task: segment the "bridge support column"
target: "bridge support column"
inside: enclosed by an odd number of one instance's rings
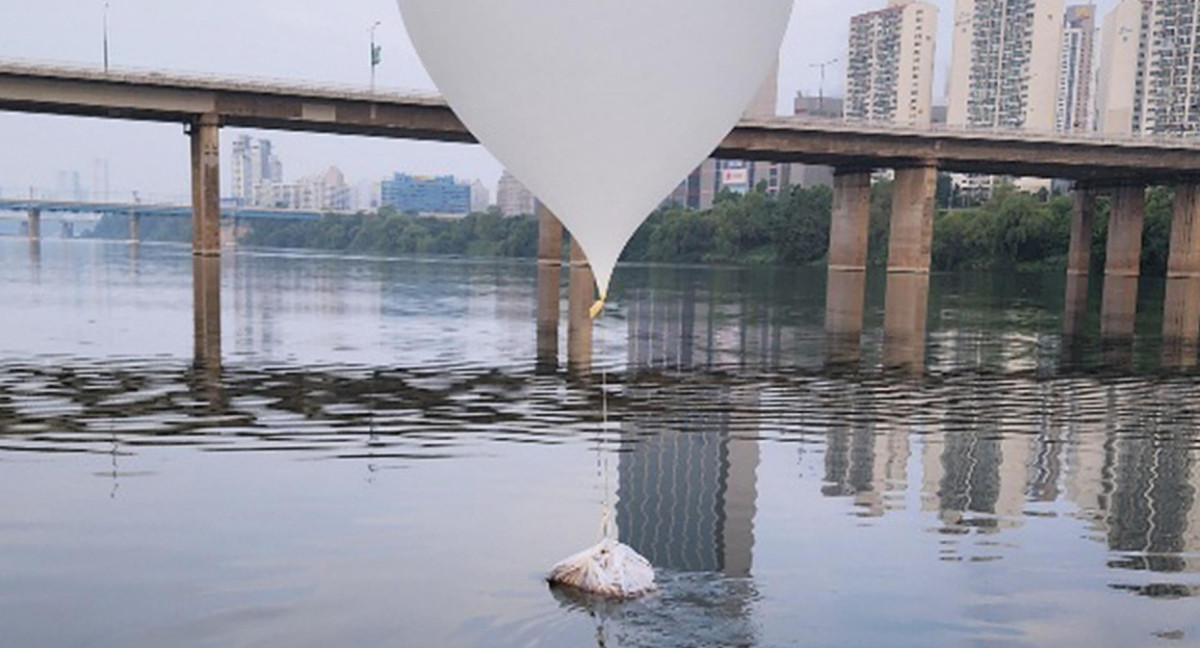
[[[1064,334],[1068,337],[1082,335],[1086,326],[1090,267],[1096,200],[1096,192],[1093,188],[1078,184],[1075,188],[1067,272],[1067,281],[1064,316]]]
[[[1195,366],[1200,332],[1200,184],[1191,183],[1176,186],[1175,193],[1163,323],[1164,353],[1164,365],[1185,369]]]
[[[1117,340],[1130,339],[1134,336],[1144,221],[1145,197],[1145,187],[1141,185],[1124,185],[1116,188],[1113,193],[1108,227],[1107,252],[1101,322],[1102,337]]]
[[[39,241],[41,237],[41,214],[40,210],[35,208],[28,211],[28,221],[27,230],[29,241]]]
[[[193,212],[193,256],[194,322],[195,360],[197,366],[212,370],[220,367],[221,356],[220,237],[219,122],[216,115],[209,114],[202,116],[190,125]]]
[[[832,217],[828,258],[828,271],[825,322],[829,348],[829,361],[834,364],[858,362],[863,325],[869,222],[869,210],[871,179],[869,171],[857,169],[840,169],[835,173]]]
[[[590,315],[590,309],[595,301],[595,283],[594,276],[586,256],[576,240],[571,239],[568,299],[568,367],[571,372],[583,374],[590,373],[592,364],[593,324]]]
[[[933,165],[896,169],[893,190],[893,202],[889,238],[888,271],[885,311],[884,365],[918,371],[923,370],[926,332],[933,223],[936,195],[937,167]]]
[[[539,221],[537,297],[537,365],[541,370],[556,371],[558,367],[558,349],[560,312],[563,227],[554,214],[539,201],[536,209]]]
[[[131,212],[129,216],[129,233],[131,242],[136,243],[140,243],[140,215],[136,212]]]
[[[193,212],[193,253],[202,256],[216,256],[220,254],[221,237],[220,218],[219,137],[219,118],[214,114],[205,114],[192,123],[190,128]]]

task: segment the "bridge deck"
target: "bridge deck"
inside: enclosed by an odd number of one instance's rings
[[[138,120],[192,123],[202,114],[217,115],[222,125],[243,127],[467,143],[476,141],[441,98],[423,94],[403,94],[322,87],[289,82],[244,81],[138,72],[105,73],[91,69],[0,63],[0,110]],[[863,168],[892,168],[932,163],[947,171],[1063,178],[1101,182],[1171,182],[1200,177],[1200,145],[1184,139],[1120,139],[1017,132],[926,130],[875,127],[839,122],[775,118],[743,121],[714,152],[717,157]]]

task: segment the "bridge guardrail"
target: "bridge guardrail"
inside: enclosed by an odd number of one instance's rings
[[[208,89],[241,90],[270,94],[305,93],[332,98],[383,101],[427,102],[431,105],[446,106],[444,98],[435,91],[413,89],[379,88],[374,91],[357,85],[210,72],[182,71],[168,71],[128,66],[114,67],[107,72],[98,66],[79,63],[11,59],[0,61],[0,74],[55,76],[158,85],[188,85]],[[859,133],[864,131],[891,134],[927,135],[931,133],[950,135],[997,137],[1069,143],[1143,146],[1148,144],[1161,147],[1200,149],[1200,133],[1171,135],[1154,133],[1118,135],[1094,132],[1085,134],[1027,129],[1001,128],[987,128],[933,124],[927,127],[913,127],[837,118],[802,116],[779,116],[767,118],[750,118],[742,120],[742,125],[767,127],[800,124],[835,128],[841,126]]]

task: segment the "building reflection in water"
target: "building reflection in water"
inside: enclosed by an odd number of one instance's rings
[[[1083,375],[1037,379],[1056,358],[1052,343],[1035,334],[998,333],[999,340],[966,326],[937,332],[931,362],[945,377],[929,383],[884,376],[883,383],[819,377],[790,395],[795,412],[820,412],[825,428],[824,495],[852,500],[856,515],[879,516],[904,508],[909,495],[918,495],[922,508],[937,517],[941,533],[994,534],[1024,525],[1041,504],[1070,501],[1116,555],[1112,566],[1164,572],[1200,570],[1200,511],[1195,503],[1200,476],[1194,449],[1196,422],[1190,406],[1200,395],[1191,383],[1144,379],[1116,381]],[[744,457],[728,430],[754,421],[757,399],[730,385],[721,391],[711,386],[699,400],[694,392],[669,395],[697,413],[674,421],[637,420],[626,434],[630,450],[621,457],[621,536],[658,564],[672,569],[739,573],[750,557],[735,541],[747,518],[731,514],[735,509],[753,512],[755,454]],[[787,363],[804,333],[782,326],[777,315],[755,311],[698,285],[674,288],[674,298],[659,298],[652,286],[627,293],[628,361],[631,371],[732,367],[769,370]],[[907,318],[897,305],[884,352],[891,364],[913,368],[924,366],[924,317],[915,311]],[[919,303],[928,290],[927,278],[902,276],[887,287],[905,303]],[[1011,372],[1003,375],[963,373],[961,368],[982,364]]]
[[[629,291],[622,300],[627,326],[627,362],[630,369],[638,371],[673,371],[685,369],[719,369],[772,370],[822,356],[819,349],[823,335],[816,327],[804,328],[785,322],[779,311],[760,300],[751,300],[723,294],[718,288],[687,283],[660,292],[652,288],[640,288]]]
[[[669,420],[651,414],[630,416],[625,422],[622,434],[624,452],[620,455],[617,518],[621,540],[646,556],[656,567],[682,572],[719,572],[731,577],[750,576],[754,538],[753,527],[756,496],[756,470],[760,459],[757,440],[734,437],[739,415],[755,421],[758,393],[752,388],[734,389],[715,387],[702,399],[708,404],[704,411]]]
[[[839,383],[821,399],[819,408],[836,414],[829,419],[825,442],[823,495],[830,497],[851,497],[861,516],[882,516],[886,510],[902,510],[908,482],[907,470],[910,453],[910,430],[889,420],[877,420],[872,413],[873,403],[869,393],[853,384]]]
[[[698,391],[689,388],[678,395],[683,399],[695,399],[705,404],[694,412],[671,417],[653,412],[639,412],[628,417],[621,426],[622,451],[619,455],[616,518],[620,540],[644,555],[671,584],[663,589],[676,594],[703,587],[704,592],[681,603],[706,620],[706,641],[724,645],[754,645],[756,632],[752,620],[757,592],[751,579],[757,494],[757,471],[761,453],[755,436],[758,416],[758,389],[751,387],[716,386]],[[719,575],[727,579],[716,582],[689,581],[687,573]],[[632,394],[635,399],[651,396]]]

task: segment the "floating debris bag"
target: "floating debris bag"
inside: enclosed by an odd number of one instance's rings
[[[554,566],[547,577],[547,581],[553,586],[565,586],[587,593],[615,599],[627,599],[636,598],[655,591],[656,587],[653,568],[649,561],[631,548],[613,539],[616,535],[612,522],[612,509],[608,501],[610,477],[608,455],[604,452],[602,435],[607,426],[607,369],[602,367],[602,425],[597,434],[597,452],[601,463],[600,470],[604,478],[600,531],[602,539],[597,545],[571,556]]]
[[[632,599],[654,592],[656,588],[653,568],[647,560],[631,548],[607,537],[595,546],[566,559],[554,567],[547,578],[552,585],[570,587],[589,593],[616,599]]]
[[[777,61],[794,0],[398,0],[408,33],[429,75],[463,124],[516,177],[554,213],[583,249],[595,274],[600,299],[592,314],[597,314],[607,296],[611,276],[622,249],[651,212],[730,133]],[[550,580],[604,596],[631,598],[653,590],[653,571],[646,560],[614,539],[607,519],[601,543],[557,565]]]

